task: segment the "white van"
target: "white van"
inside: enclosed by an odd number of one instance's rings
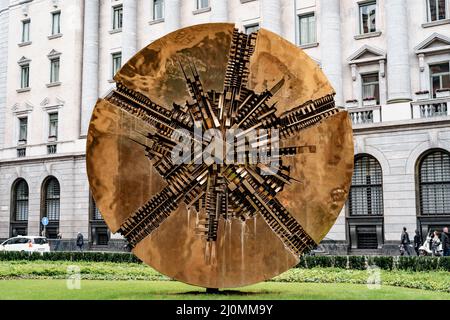
[[[0,244],[0,251],[11,251],[32,252],[50,252],[50,247],[48,241],[46,237],[38,236],[18,236],[9,239]]]

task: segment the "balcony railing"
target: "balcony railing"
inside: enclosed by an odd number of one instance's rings
[[[426,100],[422,100],[415,102],[411,102],[411,114],[413,119],[427,118],[440,117],[449,115],[448,113],[448,109],[450,105],[450,96],[445,98],[432,99]]]
[[[377,123],[381,122],[381,107],[379,106],[371,106],[369,107],[362,107],[348,108],[349,115],[354,125],[361,125],[366,124]]]

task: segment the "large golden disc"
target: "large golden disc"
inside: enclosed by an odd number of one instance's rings
[[[296,265],[300,256],[320,242],[333,225],[347,198],[353,169],[353,144],[351,123],[347,113],[334,107],[334,91],[318,66],[299,48],[275,34],[263,29],[250,35],[238,32],[233,24],[203,24],[180,29],[148,45],[127,62],[115,76],[117,88],[96,103],[90,123],[87,140],[87,168],[90,187],[97,206],[111,231],[121,233],[128,241],[134,254],[146,263],[167,276],[191,284],[211,288],[237,287],[269,279]],[[241,153],[244,161],[237,163],[210,163],[204,159],[194,163],[193,158],[180,164],[174,160],[172,151],[178,130],[183,129],[191,134],[196,124],[204,134],[207,129],[218,129],[225,138],[226,129],[233,128],[248,132],[257,129],[270,135],[255,141],[265,142],[271,160],[278,159],[277,165],[264,162],[262,157],[251,163],[249,153]],[[277,135],[279,139],[278,158],[276,154]],[[199,137],[190,134],[191,142]]]

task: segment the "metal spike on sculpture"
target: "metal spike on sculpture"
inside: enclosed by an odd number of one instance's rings
[[[263,29],[249,35],[239,32],[233,24],[203,24],[178,30],[150,44],[129,60],[115,76],[116,88],[97,103],[93,111],[87,139],[87,167],[90,186],[96,204],[112,232],[121,234],[128,242],[137,257],[163,274],[180,281],[209,288],[237,287],[269,279],[296,265],[300,256],[315,247],[332,227],[347,198],[353,169],[353,147],[351,123],[346,112],[334,107],[334,91],[317,65],[302,50],[275,34]]]

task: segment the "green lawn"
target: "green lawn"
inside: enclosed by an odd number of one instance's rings
[[[0,285],[0,299],[87,299],[91,300],[102,299],[189,299],[296,299],[306,300],[325,299],[332,300],[345,299],[450,299],[450,293],[437,292],[388,286],[383,286],[379,289],[368,289],[366,285],[344,284],[291,283],[268,282],[232,290],[228,290],[221,294],[206,294],[204,289],[172,281],[117,281],[95,280],[81,280],[81,289],[77,290],[67,288],[65,280],[1,280]]]
[[[204,294],[204,289],[187,285],[174,281],[143,264],[133,263],[125,263],[66,261],[0,261],[0,299],[357,299],[450,299],[450,273],[443,271],[424,272],[394,271],[380,270],[379,277],[381,284],[381,289],[369,289],[366,284],[370,273],[364,270],[349,270],[333,268],[318,268],[310,269],[294,268],[266,282],[247,287],[229,290],[229,294],[211,295]],[[79,270],[81,279],[81,290],[68,290],[66,284],[66,279],[71,275],[70,271],[74,266]]]

